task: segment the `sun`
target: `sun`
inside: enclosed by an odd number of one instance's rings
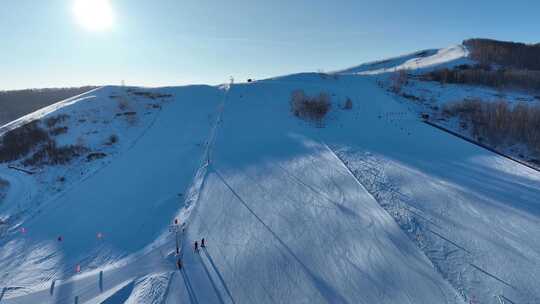
[[[79,24],[88,30],[95,31],[101,31],[106,30],[112,27],[113,23],[113,12],[112,7],[109,0],[75,0],[73,11],[76,19]]]

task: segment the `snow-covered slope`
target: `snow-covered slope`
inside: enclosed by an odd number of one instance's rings
[[[206,182],[187,234],[188,239],[206,238],[209,245],[202,258],[207,268],[212,259],[228,286],[218,286],[219,294],[227,295],[227,288],[237,303],[302,303],[351,303],[355,302],[374,303],[431,303],[438,302],[460,303],[459,297],[437,272],[423,254],[408,240],[406,236],[325,144],[314,128],[289,116],[287,102],[273,102],[288,99],[291,91],[300,85],[294,80],[283,79],[252,85],[235,86],[231,91],[216,142],[215,153]],[[320,80],[302,87],[314,92],[327,87],[326,82]],[[197,276],[191,270],[188,263],[186,274]],[[329,86],[329,90],[338,93],[338,87]],[[205,294],[200,289],[196,287],[196,294]],[[242,113],[242,119],[237,118],[238,113]],[[202,263],[195,258],[192,263]],[[213,280],[220,282],[215,274]]]
[[[530,169],[426,125],[418,120],[416,113],[407,109],[407,104],[397,105],[396,100],[371,89],[360,94],[371,96],[369,102],[379,105],[379,115],[372,111],[372,117],[378,116],[377,120],[361,123],[367,132],[354,132],[359,125],[349,121],[343,121],[343,129],[339,135],[332,134],[327,141],[337,152],[359,179],[378,199],[381,204],[395,219],[418,247],[422,249],[436,267],[468,301],[475,303],[498,303],[498,297],[510,299],[517,303],[537,303],[540,299],[537,286],[540,269],[534,266],[540,259],[540,227],[538,219],[540,208],[540,173]],[[362,122],[369,111],[369,107],[362,111]],[[356,134],[352,140],[350,133]]]
[[[426,50],[403,56],[364,64],[337,72],[335,73],[344,74],[362,74],[366,75],[373,74],[377,74],[400,71],[401,70],[420,71],[424,71],[437,67],[435,68],[451,67],[462,64],[470,63],[471,61],[466,58],[468,55],[468,51],[464,45],[456,45],[448,48],[430,50]]]
[[[69,170],[88,169],[78,178],[53,192],[49,176],[59,168],[47,167],[32,177],[1,167],[0,177],[10,181],[3,215],[11,225],[0,242],[0,301],[8,303],[73,303],[77,296],[79,303],[507,303],[539,303],[540,294],[536,287],[540,272],[535,263],[540,260],[540,175],[536,172],[421,123],[414,108],[378,86],[379,76],[368,74],[407,68],[443,66],[466,60],[464,49],[456,48],[403,57],[392,63],[360,66],[332,77],[316,74],[299,74],[246,84],[218,87],[203,86],[155,89],[150,92],[168,97],[136,129],[127,124],[118,130],[130,144],[114,147],[102,163],[73,163]],[[299,88],[310,94],[325,92],[331,96],[333,107],[322,128],[290,115],[290,93]],[[175,266],[175,237],[168,229],[174,218],[180,220],[179,238],[183,267],[179,272]],[[107,87],[93,93],[95,104],[107,103],[113,91],[122,93],[122,88]],[[144,95],[125,94],[128,104],[135,106]],[[195,253],[192,242],[205,238],[207,247]],[[17,201],[24,200],[27,212],[15,213]],[[353,100],[353,110],[341,109],[347,97]],[[73,111],[84,105],[85,96],[72,104]],[[98,134],[109,128],[105,123]],[[100,147],[96,139],[93,150]]]
[[[155,123],[163,107],[170,101],[167,95],[162,93],[149,96],[144,94],[144,89],[137,90],[132,88],[105,87],[57,103],[21,118],[0,128],[0,134],[34,121],[43,129],[58,146],[78,145],[87,149],[82,156],[73,159],[69,165],[47,166],[40,164],[26,166],[26,171],[33,172],[31,176],[20,171],[10,170],[9,166],[22,167],[22,160],[7,163],[0,167],[3,178],[9,181],[12,189],[6,198],[8,202],[0,205],[0,219],[10,222],[11,229],[18,228],[20,220],[41,211],[38,206],[52,197],[63,194],[62,192],[91,176],[102,168],[109,164],[120,154],[132,148],[145,133],[148,128]],[[25,196],[18,192],[26,192]]]
[[[160,94],[173,94],[175,100],[160,104],[164,109],[141,131],[131,145],[119,151],[113,160],[102,165],[72,184],[58,194],[44,193],[37,200],[23,192],[19,196],[7,201],[6,205],[13,204],[22,199],[26,199],[30,210],[16,215],[10,234],[2,239],[2,247],[0,255],[2,287],[23,287],[15,290],[9,294],[25,294],[50,285],[52,279],[65,279],[74,275],[76,266],[80,266],[83,273],[109,265],[125,258],[120,264],[130,263],[130,256],[146,248],[166,231],[172,219],[184,206],[184,193],[188,188],[199,166],[204,149],[204,144],[212,124],[212,116],[223,95],[221,91],[215,88],[202,86],[173,89],[161,89]],[[55,172],[58,168],[46,167],[43,173],[29,177],[2,167],[2,175],[14,176],[34,182],[28,191],[32,192],[48,184],[39,185],[40,179]],[[102,92],[94,102],[114,102],[109,99],[110,91]],[[79,111],[85,101],[84,97],[76,103]],[[120,134],[125,135],[132,131],[130,126]],[[138,104],[137,98],[132,97],[130,104]],[[81,165],[73,164],[67,167],[80,169]],[[58,298],[52,297],[46,300],[57,302]],[[101,130],[109,130],[109,125]],[[22,216],[24,220],[17,220]]]

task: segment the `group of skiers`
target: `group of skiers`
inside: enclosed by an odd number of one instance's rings
[[[197,241],[195,241],[194,244],[194,251],[197,252],[199,251],[199,246]],[[201,239],[200,248],[204,248],[206,247],[205,243],[205,239],[203,238]]]
[[[200,242],[200,243],[197,241],[194,242],[194,251],[195,253],[199,253],[200,248],[206,248],[205,238],[202,238]],[[182,262],[181,258],[178,258],[177,261],[177,268],[180,269],[182,268]]]

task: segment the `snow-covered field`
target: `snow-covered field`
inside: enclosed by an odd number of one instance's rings
[[[42,166],[33,176],[1,166],[0,177],[9,182],[6,196],[0,204],[0,227],[6,226],[0,242],[0,303],[73,303],[76,298],[79,303],[476,303],[539,303],[540,257],[540,174],[420,122],[417,109],[379,86],[382,73],[407,68],[427,68],[467,61],[464,48],[427,51],[372,65],[365,65],[328,76],[312,73],[291,75],[245,84],[218,87],[198,86],[156,89],[105,87],[26,118],[32,119],[46,115],[69,114],[69,132],[57,140],[67,144],[81,137],[90,150],[106,153],[106,158],[89,162],[83,157],[66,166]],[[309,94],[327,93],[331,96],[333,106],[322,128],[293,116],[289,107],[290,93],[301,88]],[[168,229],[176,217],[180,221],[179,238],[183,268],[179,272],[175,266],[175,237]],[[194,253],[193,241],[205,239],[208,247]],[[115,145],[102,144],[113,132],[120,138]],[[341,108],[348,97],[354,102],[351,111]],[[133,92],[149,92],[163,97],[153,99]],[[118,99],[119,95],[130,110],[120,110]],[[89,124],[78,121],[85,119],[98,122]],[[58,182],[59,175],[67,177],[63,183]]]

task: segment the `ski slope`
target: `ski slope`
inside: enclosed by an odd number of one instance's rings
[[[437,268],[467,301],[482,303],[498,303],[498,297],[506,298],[506,303],[536,303],[540,301],[538,288],[539,268],[535,266],[540,259],[540,228],[538,219],[540,208],[540,173],[530,169],[421,123],[414,112],[409,110],[407,104],[401,104],[390,95],[377,93],[378,89],[367,89],[359,94],[371,96],[370,102],[379,106],[362,108],[361,125],[371,132],[355,132],[359,125],[344,119],[340,132],[328,132],[327,142],[334,148],[363,184],[371,185],[370,190],[410,237],[426,254]],[[349,135],[354,132],[354,138]]]
[[[406,70],[411,72],[426,71],[435,68],[450,68],[457,65],[471,63],[472,61],[467,58],[469,52],[465,46],[461,45],[456,45],[447,48],[427,50],[416,52],[411,54],[374,62],[362,64],[358,66],[335,72],[339,74],[352,74],[373,75],[394,72],[402,70]]]
[[[426,258],[407,238],[392,219],[365,190],[335,155],[329,150],[313,128],[289,116],[287,103],[276,103],[272,100],[287,100],[290,92],[299,84],[286,80],[236,86],[231,90],[215,147],[215,154],[198,204],[193,214],[187,234],[188,239],[206,238],[209,244],[205,255],[213,260],[227,284],[218,286],[222,295],[232,294],[236,303],[302,303],[434,303],[460,303],[456,294],[434,269]],[[243,113],[243,119],[236,119],[237,113]],[[313,89],[326,85],[314,83]],[[212,280],[220,282],[216,274]],[[266,118],[261,118],[260,113],[265,113]]]
[[[199,166],[204,142],[212,125],[212,116],[224,93],[212,87],[196,86],[162,91],[174,93],[178,101],[167,104],[153,125],[149,127],[137,142],[111,162],[58,196],[53,196],[47,203],[42,203],[38,212],[21,224],[27,233],[16,231],[3,240],[1,253],[2,285],[22,287],[18,293],[29,293],[49,286],[52,279],[67,280],[74,275],[76,265],[80,265],[84,273],[116,264],[121,265],[139,262],[138,256],[150,252],[147,248],[166,233],[169,224],[185,205],[183,196]],[[62,243],[56,240],[60,234],[63,238]],[[103,235],[102,239],[95,238],[98,233]],[[52,296],[49,301],[58,303]],[[71,296],[64,301],[72,302]],[[134,269],[127,269],[128,274]]]
[[[5,216],[17,208],[8,207],[23,199],[28,207],[40,200],[39,209],[21,214],[16,224],[0,241],[0,303],[74,303],[76,296],[79,303],[539,303],[540,254],[540,174],[422,123],[412,107],[377,86],[378,74],[402,68],[430,68],[468,60],[462,47],[407,56],[392,62],[350,70],[329,78],[310,72],[223,87],[197,86],[154,89],[150,92],[173,95],[157,112],[152,112],[136,126],[118,125],[117,132],[129,134],[108,160],[98,164],[76,163],[71,170],[86,168],[83,175],[56,193],[46,190],[58,168],[44,168],[37,180],[0,166],[0,177],[11,183],[1,210]],[[309,94],[328,93],[334,105],[322,128],[290,115],[290,92],[301,88]],[[179,240],[183,269],[175,269],[175,235],[168,230],[175,217],[181,221]],[[108,86],[93,93],[95,102],[107,104],[108,95],[121,89]],[[194,252],[193,241],[206,239],[207,247]],[[340,109],[348,97],[353,101],[353,110]],[[84,106],[84,96],[69,105],[75,108]],[[130,104],[137,105],[142,101],[131,95]],[[81,266],[81,273],[74,272],[77,265]]]

